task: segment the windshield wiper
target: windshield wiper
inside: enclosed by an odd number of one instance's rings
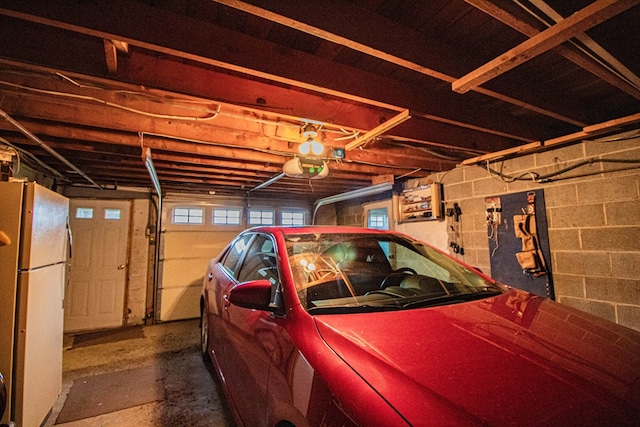
[[[429,298],[414,300],[403,305],[404,309],[428,306],[432,306],[445,305],[482,299],[502,294],[500,290],[487,289],[477,292],[462,294],[453,294]]]
[[[312,307],[307,310],[309,314],[338,314],[361,313],[365,313],[383,311],[390,311],[402,309],[402,306],[396,305],[377,305],[361,304],[363,305],[333,306],[328,306]]]

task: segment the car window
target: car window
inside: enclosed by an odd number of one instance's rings
[[[289,262],[296,292],[303,307],[314,313],[339,313],[416,308],[431,305],[451,304],[494,296],[504,291],[501,287],[462,264],[433,248],[399,235],[386,234],[328,233],[324,234],[299,234],[287,236],[287,247]]]
[[[222,261],[222,265],[231,277],[235,277],[238,270],[238,262],[242,257],[242,256],[248,249],[250,240],[253,236],[253,234],[246,234],[237,238],[230,246]]]
[[[237,278],[238,282],[243,282],[253,280],[267,279],[274,284],[278,282],[279,276],[277,266],[277,260],[274,248],[275,245],[269,236],[258,234],[249,247],[243,260]]]

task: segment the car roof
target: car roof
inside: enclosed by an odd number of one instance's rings
[[[343,226],[317,225],[309,225],[307,226],[261,226],[250,228],[244,232],[264,232],[274,234],[292,235],[297,234],[332,233],[341,233],[350,234],[354,233],[365,234],[399,234],[388,230],[372,229],[363,227]]]

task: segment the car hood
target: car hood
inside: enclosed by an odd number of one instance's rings
[[[517,291],[512,291],[497,297],[446,306],[389,312],[319,315],[315,316],[318,331],[327,345],[353,369],[411,424],[570,425],[583,424],[634,425],[640,417],[640,334],[636,332],[548,300]]]

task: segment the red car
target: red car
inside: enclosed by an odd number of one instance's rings
[[[243,231],[219,256],[210,261],[204,280],[201,304],[202,356],[212,358],[238,425],[260,426],[543,425],[578,425],[637,426],[640,421],[640,333],[543,298],[506,287],[424,243],[399,233],[356,228],[316,227],[262,227]]]

